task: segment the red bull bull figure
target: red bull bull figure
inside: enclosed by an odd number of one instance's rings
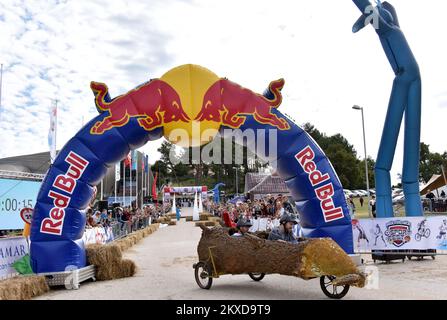
[[[118,97],[110,102],[105,102],[108,95],[108,88],[105,84],[96,82],[91,82],[91,88],[95,95],[95,102],[98,109],[103,112],[109,112],[109,115],[102,120],[95,123],[91,130],[91,134],[102,134],[106,131],[116,127],[121,127],[127,124],[131,117],[136,117],[140,126],[149,131],[161,127],[166,123],[181,121],[186,122],[190,121],[188,115],[183,111],[179,95],[170,85],[163,81],[156,79],[140,86],[124,95]]]
[[[247,115],[252,115],[257,122],[270,125],[282,130],[288,130],[290,126],[287,121],[272,113],[272,109],[276,109],[281,104],[282,100],[281,90],[284,86],[284,80],[282,79],[270,82],[269,89],[274,94],[274,99],[269,99],[226,79],[221,79],[214,84],[205,94],[203,101],[202,109],[194,120],[201,121],[208,120],[222,123],[222,124],[232,128],[240,128],[245,122]]]

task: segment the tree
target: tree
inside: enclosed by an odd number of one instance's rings
[[[351,189],[363,188],[365,184],[364,167],[361,170],[361,162],[357,157],[357,153],[353,146],[340,133],[329,137],[322,133],[311,124],[307,123],[303,125],[303,129],[313,138],[322,149],[334,167],[344,188]],[[374,179],[374,175],[370,176]]]
[[[432,175],[437,174],[442,174],[442,166],[447,167],[447,151],[442,154],[438,153],[430,153],[430,146],[422,142],[420,145],[420,178],[424,183],[428,182]]]

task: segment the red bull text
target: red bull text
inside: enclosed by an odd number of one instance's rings
[[[344,218],[343,209],[340,207],[335,207],[333,199],[334,193],[334,188],[332,182],[329,182],[315,189],[315,193],[319,201],[325,222],[332,222],[336,220]],[[323,174],[317,167],[316,163],[314,162],[315,154],[311,147],[307,146],[295,155],[295,157],[301,167],[308,175],[308,179],[310,180],[312,187],[314,187],[330,180],[329,174]]]
[[[64,161],[70,165],[66,173],[57,176],[52,185],[56,190],[50,190],[48,194],[49,198],[53,199],[53,203],[54,207],[49,212],[50,216],[42,220],[40,232],[53,235],[61,235],[62,233],[65,215],[65,210],[68,206],[77,183],[80,178],[87,167],[89,162],[76,153],[71,151]],[[70,195],[68,196],[64,195],[57,191],[62,191]]]

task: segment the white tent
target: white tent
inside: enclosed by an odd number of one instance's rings
[[[193,221],[198,221],[200,220],[200,216],[199,211],[197,204],[197,191],[195,194],[193,210]]]

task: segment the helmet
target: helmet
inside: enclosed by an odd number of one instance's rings
[[[249,219],[240,218],[237,223],[237,228],[246,227],[251,227],[252,225],[252,224]]]
[[[284,224],[288,222],[291,222],[295,224],[298,224],[298,220],[296,216],[285,213],[285,214],[282,215],[280,219],[280,224]]]

